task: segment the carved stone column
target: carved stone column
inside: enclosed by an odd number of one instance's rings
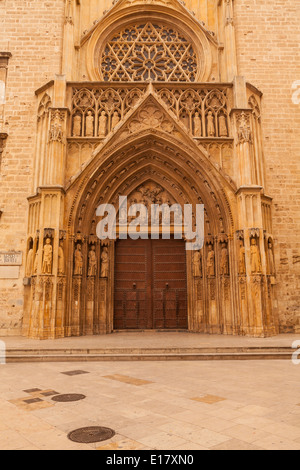
[[[24,335],[28,333],[31,337],[43,339],[60,337],[64,337],[64,325],[66,298],[65,248],[64,244],[65,234],[61,231],[60,226],[64,211],[64,189],[55,187],[50,188],[40,188],[37,195],[29,199],[30,203],[28,233],[28,246],[27,261],[32,258],[31,266],[27,266],[25,289],[26,308],[24,325]],[[29,288],[31,293],[27,292]]]
[[[223,0],[225,9],[225,27],[224,25],[225,31],[225,49],[227,69],[227,80],[231,82],[237,74],[237,61],[235,33],[235,28],[233,14],[233,4],[232,0]]]
[[[74,6],[75,0],[65,0],[65,10],[64,33],[63,56],[62,62],[62,66],[63,72],[66,76],[68,80],[72,79],[73,68],[74,48]],[[77,5],[80,4],[77,0]]]
[[[190,310],[194,313],[191,318],[189,324],[189,329],[196,332],[200,332],[204,333],[206,331],[205,310],[205,296],[204,277],[203,272],[204,268],[203,263],[203,254],[204,250],[202,250],[190,253],[191,258],[192,274],[193,284],[192,301],[195,308]]]
[[[5,125],[5,111],[6,89],[7,76],[8,64],[9,60],[13,55],[9,52],[0,52],[0,166],[1,164],[3,151],[4,151],[5,144],[8,134]]]

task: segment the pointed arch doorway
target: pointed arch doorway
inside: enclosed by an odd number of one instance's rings
[[[159,239],[118,240],[116,244],[114,296],[114,330],[181,330],[188,329],[187,286],[185,241],[172,238],[167,240]]]

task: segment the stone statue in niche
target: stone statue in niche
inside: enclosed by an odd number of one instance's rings
[[[250,124],[249,119],[245,113],[246,112],[242,112],[239,119],[239,124],[238,135],[239,143],[244,143],[251,142],[252,140],[252,136]]]
[[[273,244],[271,240],[269,240],[268,243],[268,252],[269,270],[269,274],[273,275],[274,277],[275,273],[275,268],[274,257],[273,248]]]
[[[95,246],[93,245],[90,250],[89,253],[89,262],[88,275],[89,277],[96,276],[97,272],[97,258],[95,250]]]
[[[64,275],[65,273],[65,265],[64,248],[62,240],[59,245],[58,252],[58,275]]]
[[[34,264],[34,268],[33,270],[34,274],[37,274],[38,270],[38,261],[39,255],[39,251],[38,248],[35,255]]]
[[[214,137],[215,135],[215,128],[214,117],[212,111],[209,111],[207,117],[207,136],[210,137]]]
[[[221,254],[220,267],[220,271],[221,275],[229,275],[229,257],[228,248],[226,243],[223,243],[222,245]]]
[[[76,137],[80,137],[81,135],[82,118],[81,115],[77,114],[76,114],[73,119],[73,136]]]
[[[256,238],[252,238],[251,241],[251,272],[254,273],[261,273],[262,271],[261,259],[260,255],[259,248],[257,245],[257,241]]]
[[[74,275],[82,275],[83,273],[83,261],[82,248],[80,244],[78,244],[75,251],[74,258],[75,265],[74,268]]]
[[[242,240],[240,240],[239,258],[239,274],[241,275],[245,275],[246,273],[246,268],[245,253],[245,249],[244,244]]]
[[[107,123],[108,119],[106,114],[103,110],[99,118],[99,127],[98,131],[99,137],[103,137],[102,138],[106,137],[107,131]]]
[[[194,136],[197,137],[201,137],[202,135],[202,126],[201,119],[199,113],[200,112],[196,112],[194,118]]]
[[[53,253],[53,249],[51,243],[51,239],[49,238],[46,239],[46,244],[44,245],[43,252],[44,253],[43,258],[42,273],[45,274],[52,274],[52,267]]]
[[[50,128],[50,141],[58,142],[62,143],[64,138],[63,135],[63,117],[61,113],[57,110],[56,110],[52,119],[51,125]]]
[[[86,118],[86,137],[93,137],[94,135],[94,117],[91,111],[88,111]]]
[[[109,262],[108,249],[107,247],[103,247],[101,255],[101,272],[100,277],[103,278],[108,278],[109,270]]]
[[[222,137],[228,137],[228,131],[226,122],[226,118],[225,115],[221,114],[219,117],[219,136]]]
[[[111,126],[112,130],[119,124],[120,120],[119,114],[118,111],[115,111],[112,117],[112,124]]]
[[[193,254],[193,276],[196,277],[202,277],[202,261],[201,252],[199,251],[195,251]]]
[[[212,245],[210,243],[208,246],[207,265],[207,276],[210,277],[214,277],[215,275],[215,253]]]

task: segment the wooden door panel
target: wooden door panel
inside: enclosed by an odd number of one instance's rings
[[[187,329],[187,297],[186,274],[186,260],[185,245],[183,241],[173,240],[147,240],[120,240],[116,246],[115,287],[114,329]]]

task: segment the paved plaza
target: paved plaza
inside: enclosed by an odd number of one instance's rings
[[[28,363],[0,365],[0,449],[27,450],[93,450],[224,450],[252,450],[267,449],[300,450],[300,393],[299,382],[300,366],[293,365],[292,361],[268,361],[147,362]],[[93,444],[76,444],[68,439],[68,433],[76,429],[89,426],[102,426],[112,428],[117,434],[110,440]],[[56,394],[82,393],[86,398],[74,403],[58,403],[51,400]],[[207,337],[208,342],[213,340]]]

